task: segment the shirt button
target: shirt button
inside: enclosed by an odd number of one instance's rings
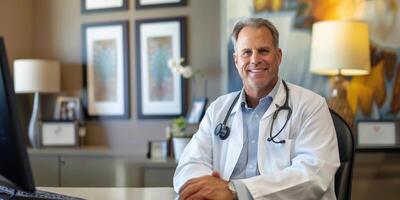
[[[252,169],[253,167],[253,165],[249,165],[249,168]]]
[[[254,145],[255,141],[256,140],[251,140],[251,144],[252,142]]]

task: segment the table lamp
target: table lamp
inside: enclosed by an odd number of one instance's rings
[[[28,130],[29,140],[33,148],[37,148],[40,147],[39,133],[40,129],[39,123],[41,118],[40,102],[39,93],[52,93],[60,91],[60,66],[59,62],[50,60],[34,59],[19,59],[14,61],[14,88],[16,93],[34,93],[33,108]]]
[[[322,75],[335,76],[330,89],[330,98],[328,102],[329,107],[334,110],[342,116],[350,126],[352,126],[354,117],[353,113],[347,99],[347,93],[346,89],[347,81],[344,77],[345,76],[367,75],[370,70],[370,52],[368,30],[367,24],[359,21],[322,21],[313,24],[312,31],[310,66],[310,71],[313,73]]]

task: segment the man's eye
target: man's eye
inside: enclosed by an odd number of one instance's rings
[[[265,55],[269,53],[271,51],[267,49],[262,49],[258,51],[260,52],[259,53],[263,55]]]
[[[245,51],[241,53],[243,54],[241,55],[246,56],[250,56],[251,55],[251,51]]]

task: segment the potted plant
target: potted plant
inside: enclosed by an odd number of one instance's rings
[[[175,119],[171,122],[170,129],[172,139],[174,156],[176,161],[179,161],[180,156],[185,148],[186,146],[189,142],[194,132],[193,127],[187,123],[185,118],[182,116]]]

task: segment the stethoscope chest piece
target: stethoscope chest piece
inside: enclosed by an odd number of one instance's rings
[[[219,123],[216,127],[214,131],[214,133],[217,137],[218,135],[220,139],[223,140],[227,139],[230,133],[230,131],[229,127],[222,123]]]

